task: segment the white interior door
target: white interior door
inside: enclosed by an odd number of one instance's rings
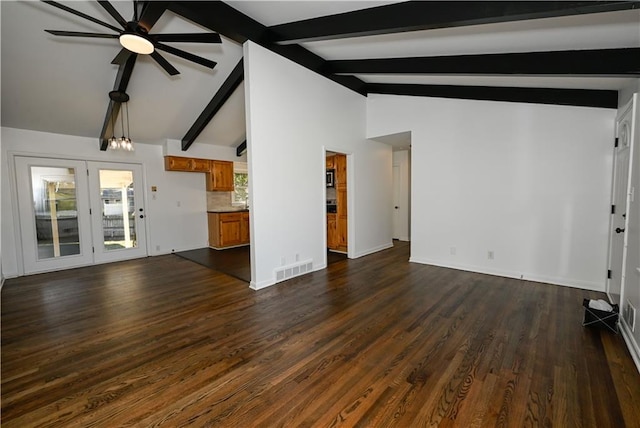
[[[625,233],[627,214],[627,206],[630,152],[630,146],[632,127],[631,128],[632,109],[628,108],[618,120],[617,126],[618,132],[618,146],[615,153],[613,193],[613,203],[615,211],[612,216],[610,235],[610,244],[609,267],[611,274],[608,283],[608,293],[612,303],[620,303],[624,269],[625,239]]]
[[[404,212],[406,208],[400,206],[401,181],[400,172],[400,166],[395,165],[393,166],[392,177],[393,199],[394,208],[393,206],[393,239],[400,239],[403,234],[402,231],[402,220],[401,216],[402,212]]]
[[[93,260],[88,184],[85,162],[81,161],[22,157],[17,156],[15,160],[23,262],[25,273],[35,273],[69,268],[90,264]]]
[[[92,162],[88,162],[89,180],[91,195],[92,225],[95,254],[95,262],[101,263],[147,256],[145,229],[145,213],[143,201],[142,169],[140,165]]]

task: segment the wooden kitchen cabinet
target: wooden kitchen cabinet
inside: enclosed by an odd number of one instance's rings
[[[342,186],[346,187],[347,181],[347,165],[346,155],[342,154],[337,154],[333,157],[335,158],[334,162],[335,174],[335,184],[337,188]]]
[[[196,172],[204,172],[206,173],[210,171],[210,160],[206,159],[191,158],[189,161],[189,164],[191,168],[191,171]]]
[[[192,158],[175,156],[165,156],[165,170],[168,171],[199,172],[209,172],[210,168],[210,161],[207,159]]]
[[[249,216],[249,212],[242,212],[241,215],[241,242],[244,244],[249,244],[250,242],[250,235]]]
[[[234,191],[234,175],[233,162],[229,161],[210,160],[210,172],[207,173],[206,178],[206,191]]]
[[[337,154],[326,158],[327,169],[335,169],[335,186],[336,208],[336,213],[327,213],[327,247],[331,250],[347,253],[348,249],[348,224],[347,201],[347,157],[343,154]]]
[[[208,213],[209,246],[215,248],[224,248],[249,244],[249,212],[231,212],[227,213]]]
[[[333,155],[326,157],[326,169],[334,169],[334,162],[335,156]]]
[[[331,249],[336,249],[338,245],[337,233],[337,229],[336,214],[334,213],[327,213],[327,247]]]

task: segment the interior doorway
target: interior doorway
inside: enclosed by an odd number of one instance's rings
[[[325,155],[326,191],[326,235],[327,251],[337,253],[348,254],[348,247],[349,243],[348,234],[348,221],[349,217],[348,202],[348,159],[347,154],[331,151],[326,151]]]

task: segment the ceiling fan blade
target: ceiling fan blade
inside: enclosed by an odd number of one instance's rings
[[[180,72],[174,67],[162,56],[156,51],[155,51],[150,54],[150,55],[168,74],[172,76],[180,74]]]
[[[128,59],[130,55],[134,54],[130,51],[124,48],[122,48],[118,54],[114,58],[111,62],[111,64],[124,65]]]
[[[46,32],[56,36],[80,37],[101,38],[111,38],[111,39],[120,37],[118,36],[120,35],[108,34],[97,33],[81,32],[64,31],[52,30],[43,30]]]
[[[121,32],[123,30],[116,27],[83,13],[54,1],[43,0],[43,2],[50,5],[60,9],[98,24],[117,32]]]
[[[146,1],[138,3],[138,8],[140,8],[140,4],[142,4],[142,9],[138,9],[139,15],[138,25],[145,29],[149,32],[155,23],[156,23],[166,10],[169,3],[165,1]]]
[[[177,33],[173,34],[158,34],[153,36],[157,41],[162,42],[183,42],[206,43],[221,43],[222,41],[220,35],[217,33],[197,33],[192,34],[186,33]]]
[[[124,28],[126,28],[127,22],[122,16],[108,1],[100,0],[98,2],[116,21]]]
[[[188,60],[212,69],[216,66],[217,63],[213,61],[207,59],[173,47],[159,43],[155,43],[156,48]]]

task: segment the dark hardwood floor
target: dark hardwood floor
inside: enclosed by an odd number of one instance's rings
[[[212,269],[216,270],[244,281],[250,284],[251,278],[250,253],[250,246],[243,246],[221,250],[216,250],[208,247],[185,251],[177,252],[175,254],[181,257]],[[331,251],[327,251],[327,264],[339,262],[347,259],[347,255]]]
[[[525,426],[640,427],[640,377],[620,336],[598,328],[582,327],[582,298],[603,297],[593,292],[408,263],[408,244],[397,242],[395,248],[361,258],[333,263],[326,269],[255,292],[244,282],[173,255],[103,265],[8,280],[2,290],[1,408],[3,427],[62,426],[99,426],[322,427],[326,426],[399,427],[439,426],[444,427]]]
[[[216,250],[208,247],[174,253],[178,256],[234,277],[248,283],[251,281],[250,250],[250,246],[243,246],[241,247],[230,248],[223,250]]]

